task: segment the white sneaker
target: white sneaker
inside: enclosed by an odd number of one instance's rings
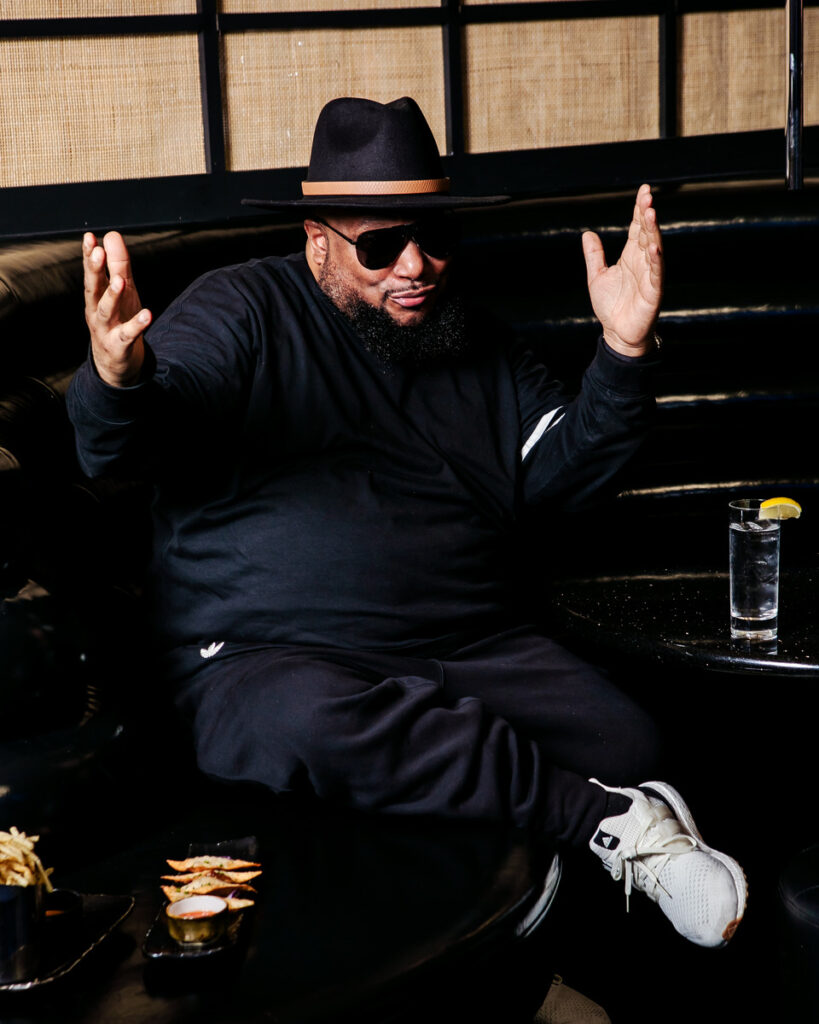
[[[736,861],[705,844],[682,797],[672,786],[659,782],[644,782],[640,788],[612,788],[590,779],[607,791],[624,795],[633,801],[626,813],[603,819],[589,844],[616,881],[624,877],[627,903],[633,886],[655,901],[681,935],[698,945],[712,947],[724,946],[732,936],[742,918],[747,900],[747,888],[744,873]]]

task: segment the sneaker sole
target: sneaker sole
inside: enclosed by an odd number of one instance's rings
[[[653,781],[640,784],[640,789],[650,791],[665,801],[672,810],[685,831],[697,841],[702,849],[725,865],[730,873],[736,889],[738,914],[725,928],[722,936],[724,945],[732,938],[743,917],[747,905],[748,891],[746,876],[740,865],[732,858],[712,848],[703,840],[687,805],[678,791],[668,783]]]

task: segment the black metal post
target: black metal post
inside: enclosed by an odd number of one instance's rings
[[[458,161],[463,155],[465,147],[465,121],[463,75],[463,29],[460,17],[460,0],[441,0],[444,15],[443,30],[443,56],[446,126],[446,152]]]
[[[678,131],[678,14],[676,0],[669,0],[668,5],[659,18],[659,42],[660,48],[659,71],[660,122],[660,138],[674,138]]]
[[[796,190],[803,188],[803,153],[802,149],[803,131],[803,0],[786,0],[788,36],[788,102],[786,136],[786,178],[788,188]]]
[[[217,4],[215,0],[197,0],[197,10],[206,19],[199,33],[200,80],[203,124],[203,138],[205,149],[206,169],[208,174],[223,175],[226,171],[226,161],[220,63],[220,41]]]

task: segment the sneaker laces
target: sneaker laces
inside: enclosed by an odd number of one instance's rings
[[[652,821],[630,846],[622,846],[615,852],[610,865],[611,876],[616,881],[625,878],[626,911],[630,910],[630,896],[634,885],[657,903],[660,890],[672,899],[671,895],[658,878],[666,865],[672,857],[691,852],[699,846],[697,840],[681,831],[680,825],[670,808],[659,802],[655,809],[660,819]],[[647,863],[649,858],[659,858],[654,863]]]

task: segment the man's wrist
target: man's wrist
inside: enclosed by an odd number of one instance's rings
[[[634,344],[624,342],[616,333],[603,330],[604,343],[614,352],[628,358],[638,358],[657,353],[661,346],[662,340],[656,330],[652,330],[642,341]]]
[[[88,360],[93,376],[105,387],[113,390],[132,391],[141,387],[152,377],[156,367],[156,361],[152,351],[147,343],[143,341],[141,355],[140,364],[136,372],[132,371],[126,376],[110,372],[110,367],[106,368],[107,372],[102,372],[98,363],[94,356],[93,347],[89,345]]]

